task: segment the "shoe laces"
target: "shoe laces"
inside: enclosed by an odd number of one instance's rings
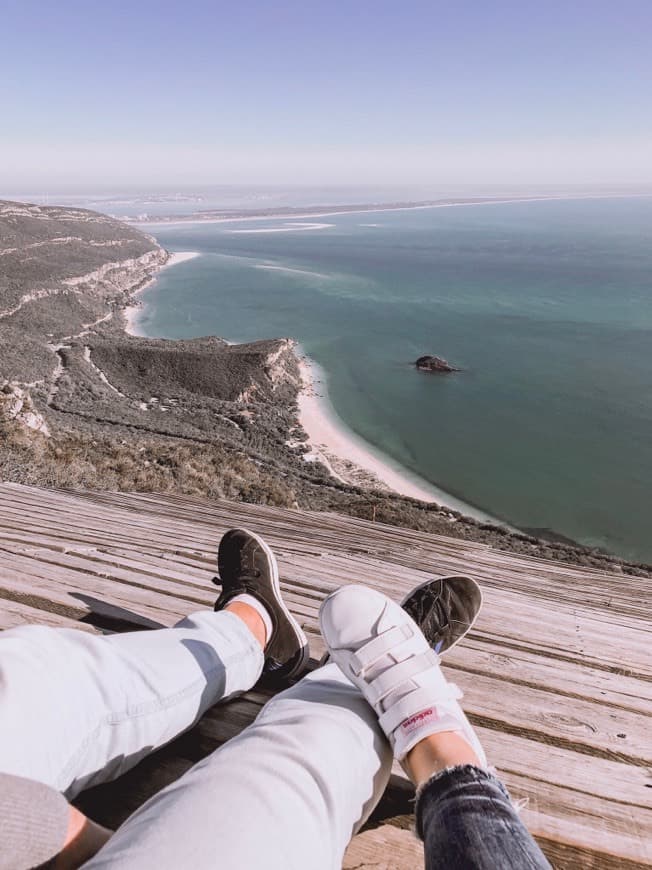
[[[239,575],[239,579],[246,581],[254,581],[258,579],[262,576],[262,571],[255,568],[251,568],[244,571]]]
[[[261,570],[254,568],[248,569],[242,572],[238,575],[238,581],[244,581],[245,585],[249,581],[256,581],[263,575]],[[223,585],[223,581],[219,575],[217,575],[211,578],[211,582],[218,587]]]

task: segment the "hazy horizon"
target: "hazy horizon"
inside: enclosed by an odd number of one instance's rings
[[[363,185],[188,185],[180,187],[169,185],[92,185],[81,185],[0,187],[0,200],[12,200],[39,205],[54,205],[91,208],[124,218],[187,215],[194,213],[222,211],[260,212],[275,208],[346,207],[420,203],[481,198],[496,200],[555,197],[570,199],[589,197],[652,197],[652,184],[622,185],[498,185],[427,185],[388,185],[383,183]]]
[[[74,0],[53,5],[40,0],[9,0],[4,8],[0,63],[3,82],[3,137],[0,146],[0,189],[114,188],[232,184],[269,185],[521,185],[652,185],[652,114],[650,110],[652,60],[645,37],[652,24],[652,6],[639,0],[539,4],[500,0],[489,5],[470,3],[457,7],[416,0],[398,6],[391,2],[310,4],[291,2],[273,8],[259,0],[245,0],[237,8],[190,0],[182,10],[168,0],[94,6]]]

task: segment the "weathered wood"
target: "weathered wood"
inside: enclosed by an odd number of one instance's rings
[[[278,555],[283,593],[310,638],[313,660],[324,652],[316,618],[322,597],[342,583],[365,582],[400,600],[416,583],[448,573],[469,574],[482,582],[485,604],[477,624],[464,642],[445,657],[444,670],[466,693],[464,704],[492,761],[515,797],[529,801],[522,815],[556,867],[631,868],[651,865],[652,791],[646,767],[651,755],[646,717],[652,706],[648,580],[496,551],[485,545],[327,514],[150,494],[65,492],[0,484],[0,629],[8,629],[31,622],[90,631],[112,631],[170,625],[194,610],[213,606],[216,544],[227,527],[246,526],[264,535]],[[211,709],[193,729],[113,784],[96,789],[81,799],[100,821],[118,824],[146,798],[252,722],[270,694],[255,689],[238,699]],[[422,848],[406,825],[405,809],[394,819],[391,792],[368,829],[355,836],[345,858],[345,868],[412,868],[422,862]]]
[[[40,608],[34,607],[3,597],[0,606],[0,631],[15,628],[20,626],[37,624],[60,628],[72,628],[92,633],[101,633],[95,626],[51,612],[46,611]]]
[[[343,870],[397,870],[397,868],[417,868],[423,866],[423,846],[411,830],[401,829],[388,824],[384,824],[372,829],[364,831],[354,837],[344,857]]]

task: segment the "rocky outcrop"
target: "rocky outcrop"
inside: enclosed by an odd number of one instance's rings
[[[290,385],[298,390],[302,384],[295,351],[297,345],[295,341],[286,338],[278,340],[276,349],[270,350],[264,365],[264,370],[271,383],[273,390]]]
[[[121,294],[128,294],[151,277],[154,272],[168,260],[168,254],[161,247],[147,252],[137,257],[119,261],[112,261],[87,274],[65,280],[64,284],[69,287],[84,288],[88,291],[112,300],[117,298]]]
[[[29,429],[40,432],[44,435],[49,436],[49,429],[42,415],[34,409],[28,392],[16,385],[7,383],[0,390],[0,422],[14,421]]]
[[[420,371],[440,373],[449,373],[459,371],[459,369],[448,363],[445,359],[432,355],[425,355],[418,358],[415,363],[415,367]]]
[[[84,209],[49,207],[0,200],[0,318],[9,316],[31,301],[72,290],[79,293],[88,292],[107,300],[132,289],[168,259],[168,255],[151,236],[105,215]]]

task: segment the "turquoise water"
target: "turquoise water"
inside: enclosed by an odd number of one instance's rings
[[[294,336],[327,373],[329,396],[338,414],[356,433],[403,465],[466,502],[519,527],[544,529],[628,557],[652,561],[650,525],[652,462],[652,197],[483,205],[312,218],[322,228],[301,229],[308,219],[152,227],[160,242],[173,250],[196,250],[206,255],[163,272],[147,297],[142,327],[147,334],[181,338],[213,333],[234,340]],[[409,365],[422,353],[438,353],[464,370],[451,376],[423,375]]]

